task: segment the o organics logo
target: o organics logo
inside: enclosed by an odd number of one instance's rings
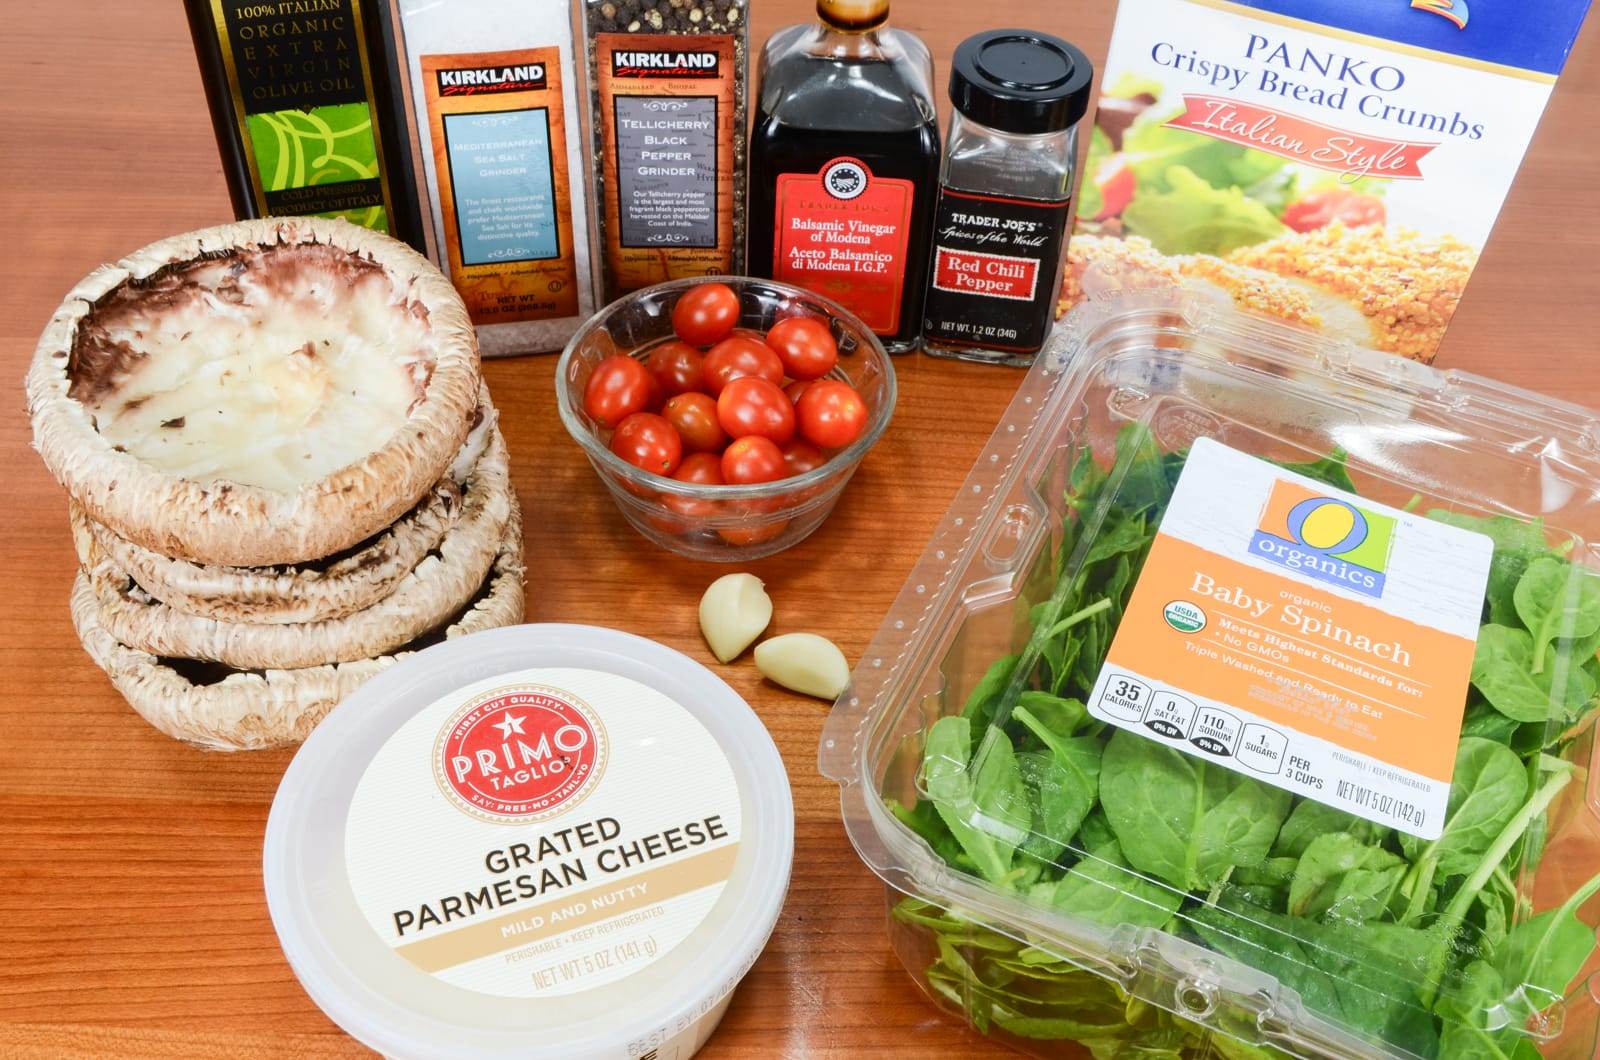
[[[1276,479],[1249,547],[1255,556],[1318,580],[1376,598],[1383,595],[1387,565],[1396,521],[1393,517],[1354,505],[1342,499],[1319,494],[1298,483]]]
[[[1450,21],[1459,29],[1465,29],[1469,16],[1467,0],[1411,0],[1410,7],[1438,15]]]
[[[522,823],[544,819],[571,808],[585,797],[604,768],[607,754],[606,732],[592,709],[576,697],[555,688],[531,685],[498,689],[474,698],[457,711],[439,732],[434,751],[434,772],[441,791],[465,813],[489,821]]]
[[[825,190],[833,197],[840,200],[848,200],[858,197],[866,190],[868,182],[867,172],[862,164],[853,159],[840,159],[827,166],[823,172],[822,179]]]

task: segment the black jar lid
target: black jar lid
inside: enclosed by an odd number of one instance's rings
[[[1041,134],[1062,130],[1078,122],[1087,112],[1093,75],[1092,63],[1078,47],[1047,33],[1019,29],[997,29],[970,36],[958,46],[953,59],[949,93],[953,105],[963,115],[983,125],[1006,132],[1018,134]]]

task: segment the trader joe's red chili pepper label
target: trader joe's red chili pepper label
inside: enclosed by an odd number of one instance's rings
[[[947,188],[941,191],[935,215],[932,279],[924,314],[924,337],[953,345],[972,344],[1031,353],[1041,348],[1057,302],[1056,280],[1070,200],[1040,201],[970,193]]]
[[[816,174],[787,173],[777,176],[773,278],[801,286],[844,304],[878,334],[892,334],[900,328],[906,254],[916,185],[908,179],[876,177],[865,163],[849,156],[829,160]]]

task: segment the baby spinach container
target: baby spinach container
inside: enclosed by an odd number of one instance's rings
[[[936,1005],[990,1037],[1038,1057],[1198,1057],[1593,1058],[1600,1026],[1600,793],[1593,766],[1600,669],[1600,414],[1468,374],[1427,367],[1258,320],[1189,294],[1142,292],[1080,306],[1041,354],[913,571],[823,730],[820,769],[840,784],[844,824],[862,859],[886,882],[889,940],[910,975]]]

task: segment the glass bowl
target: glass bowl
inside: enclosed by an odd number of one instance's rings
[[[773,555],[803,540],[827,518],[860,462],[886,429],[897,397],[894,370],[881,342],[858,318],[833,301],[788,284],[742,277],[708,277],[671,281],[628,294],[604,308],[573,336],[558,363],[556,384],[560,416],[628,522],[644,536],[666,549],[696,559],[725,562],[747,561]],[[649,473],[622,460],[608,449],[610,433],[584,412],[583,393],[594,367],[605,358],[621,352],[643,360],[654,346],[674,338],[670,311],[686,290],[705,282],[725,283],[739,295],[741,312],[737,327],[763,332],[785,316],[810,315],[826,320],[839,347],[839,362],[826,378],[843,379],[856,388],[869,412],[863,435],[817,468],[790,478],[755,485],[709,485],[686,483]]]

